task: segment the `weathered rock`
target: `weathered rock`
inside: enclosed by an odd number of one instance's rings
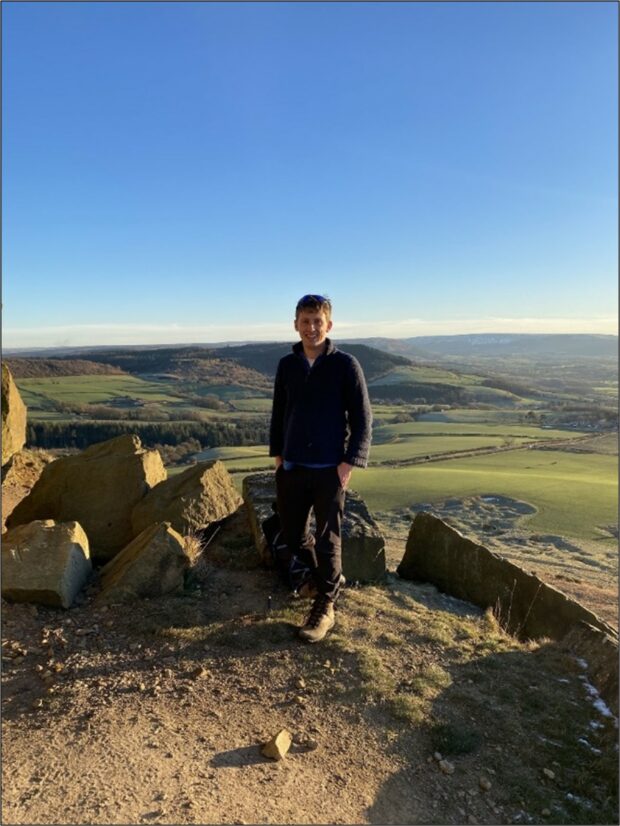
[[[18,504],[6,521],[9,528],[38,519],[54,519],[58,521],[77,520],[88,534],[93,559],[104,561],[110,559],[134,537],[131,521],[131,509],[156,485],[167,477],[160,454],[156,451],[143,449],[139,437],[128,434],[91,446],[77,455],[60,458],[46,466],[29,495]]]
[[[183,533],[194,530],[203,529],[212,523],[220,520],[233,513],[241,505],[242,500],[235,488],[230,475],[222,462],[217,460],[197,463],[181,473],[157,485],[132,509],[132,528],[136,535],[152,523],[168,520],[176,531]]]
[[[279,760],[284,759],[292,744],[292,735],[285,729],[281,729],[271,740],[264,744],[261,750],[262,754],[270,759]]]
[[[2,467],[6,464],[10,458],[24,446],[26,439],[27,409],[7,365],[3,363],[2,368],[1,388],[2,444]]]
[[[597,688],[605,701],[617,717],[619,709],[619,657],[618,640],[608,635],[604,632],[586,623],[579,623],[572,628],[562,640],[562,647],[587,662],[587,671],[593,683]]]
[[[342,563],[344,576],[350,581],[369,582],[383,580],[386,575],[385,541],[376,522],[370,513],[364,501],[358,493],[352,490],[346,490],[345,509],[342,527]]]
[[[101,569],[102,590],[97,599],[98,603],[107,602],[126,602],[145,597],[156,597],[179,590],[183,587],[184,573],[189,564],[189,559],[186,553],[183,537],[172,528],[169,523],[156,523],[148,527]]]
[[[441,771],[445,774],[453,774],[455,770],[455,766],[449,761],[445,759],[441,759],[438,764]]]
[[[23,449],[12,455],[10,459],[2,468],[2,530],[4,530],[5,521],[20,501],[27,496],[40,476],[46,464],[54,460],[46,451]]]
[[[415,518],[410,530],[405,553],[397,571],[402,578],[430,582],[448,594],[474,603],[484,608],[493,607],[501,624],[510,632],[524,638],[548,637],[559,640],[577,623],[586,622],[615,637],[613,629],[580,604],[509,561],[464,537],[461,533],[430,514],[420,512]]]
[[[16,527],[4,535],[2,547],[2,597],[17,602],[30,602],[57,607],[68,608],[89,578],[92,570],[88,538],[78,522],[56,523],[52,520],[40,520]]]
[[[344,576],[351,581],[370,582],[384,580],[386,573],[385,550],[385,542],[375,521],[362,498],[354,491],[347,489],[342,527],[342,563]],[[243,497],[246,502],[250,527],[257,548],[265,564],[271,564],[272,558],[262,530],[262,523],[273,514],[272,505],[276,498],[275,479],[273,472],[264,472],[247,475],[243,483]]]

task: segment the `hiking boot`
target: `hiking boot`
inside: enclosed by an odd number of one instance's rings
[[[334,626],[335,622],[334,605],[330,599],[322,595],[318,595],[314,601],[312,608],[307,617],[304,624],[299,631],[300,638],[311,643],[321,641]]]
[[[306,599],[315,599],[318,595],[318,590],[314,579],[310,577],[297,589],[296,594],[299,598]],[[341,573],[339,580],[339,589],[345,586],[346,581],[345,577]]]

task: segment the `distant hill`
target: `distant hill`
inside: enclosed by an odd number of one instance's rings
[[[232,346],[214,349],[212,352],[218,356],[232,359],[243,365],[257,370],[271,378],[275,376],[278,362],[281,358],[291,352],[292,344],[274,343],[261,344],[257,343],[240,346]],[[410,359],[392,355],[366,345],[360,344],[334,342],[339,349],[349,353],[359,360],[368,382],[386,373],[398,366],[411,364]]]
[[[11,357],[6,361],[11,365],[16,365],[16,377],[34,377],[120,373],[179,378],[204,382],[210,384],[233,384],[260,390],[270,390],[279,359],[291,352],[291,342],[283,343],[259,343],[211,348],[195,346],[176,348],[112,348],[107,350],[99,348],[82,352],[88,359],[78,360],[61,355],[54,358],[25,358]],[[392,355],[366,345],[345,343],[338,346],[358,359],[369,382],[397,367],[412,364],[408,358]]]
[[[613,335],[559,334],[503,334],[499,333],[445,336],[426,336],[403,339],[375,338],[362,340],[366,343],[392,353],[397,353],[405,356],[425,358],[441,356],[465,358],[469,356],[484,357],[526,356],[530,358],[577,357],[618,357],[618,337]]]
[[[138,349],[94,351],[88,355],[94,361],[112,364],[130,374],[169,377],[201,382],[208,385],[233,384],[263,391],[271,389],[271,383],[258,371],[240,364],[230,358],[220,358],[215,351],[206,348],[194,347],[178,348]]]
[[[43,378],[65,376],[100,375],[123,375],[124,371],[120,367],[107,363],[101,363],[89,360],[37,358],[4,358],[5,362],[10,369],[14,378]]]

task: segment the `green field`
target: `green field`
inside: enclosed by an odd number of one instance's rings
[[[413,503],[438,502],[449,497],[498,494],[525,501],[537,508],[537,514],[526,518],[527,530],[548,532],[579,538],[599,538],[594,526],[617,523],[617,457],[607,455],[567,453],[561,451],[517,450],[501,453],[399,468],[371,468],[354,472],[352,485],[366,500],[372,510],[385,511],[410,507]]]
[[[272,398],[248,398],[242,399],[236,398],[231,400],[235,409],[239,411],[255,413],[270,413],[272,405]]]
[[[425,420],[423,421],[387,424],[377,428],[373,434],[373,445],[383,444],[396,438],[407,439],[414,437],[436,437],[440,436],[448,438],[467,436],[471,437],[498,438],[520,438],[528,440],[553,439],[563,439],[583,435],[578,431],[568,431],[556,429],[544,429],[533,425],[510,424],[490,422],[469,423],[461,422],[437,422]]]
[[[420,417],[419,421],[428,421],[460,423],[480,422],[485,423],[512,423],[517,424],[524,415],[523,410],[508,410],[504,409],[496,410],[468,408],[454,408],[452,409],[446,409],[441,412],[433,412],[423,413]]]
[[[147,381],[131,376],[93,375],[95,376],[66,376],[55,378],[40,378],[18,379],[16,383],[25,403],[29,408],[40,407],[46,399],[71,403],[90,404],[104,404],[120,397],[128,397],[146,402],[178,402],[182,397],[177,394],[172,383]]]
[[[241,470],[258,470],[272,468],[274,463],[273,458],[268,457],[268,445],[258,446],[241,446],[212,448],[195,455],[196,461],[206,461],[217,459],[223,461],[230,472]]]
[[[506,438],[502,436],[451,435],[451,436],[422,434],[402,438],[388,443],[376,444],[371,451],[371,464],[399,461],[404,461],[424,456],[430,456],[458,451],[465,451],[483,448],[500,447],[506,444]],[[516,445],[529,440],[523,437],[517,437],[512,440]]]
[[[373,512],[385,512],[408,508],[415,504],[440,502],[451,497],[460,498],[479,495],[502,495],[527,502],[537,509],[536,513],[523,519],[524,529],[533,532],[551,533],[574,539],[598,540],[603,548],[616,545],[610,538],[602,539],[595,526],[617,524],[617,457],[592,454],[569,454],[556,451],[512,451],[512,452],[393,469],[377,467],[354,471],[352,485],[364,498]],[[234,473],[234,467],[228,466],[240,491],[244,473]]]

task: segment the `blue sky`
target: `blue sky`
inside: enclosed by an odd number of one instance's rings
[[[617,5],[613,3],[55,3],[3,2],[3,347],[278,339],[292,338],[293,305],[306,292],[328,293],[334,302],[334,338],[492,332],[617,332]]]

